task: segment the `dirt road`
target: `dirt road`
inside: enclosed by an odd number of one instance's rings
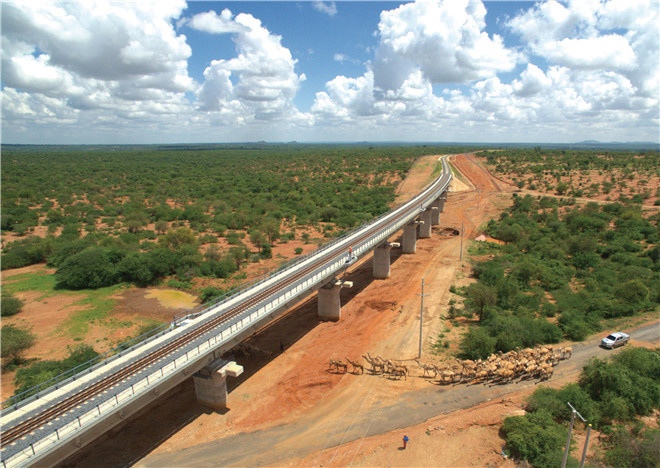
[[[235,357],[246,369],[239,379],[229,381],[229,410],[224,413],[212,412],[196,403],[192,384],[189,380],[65,463],[71,465],[117,466],[135,463],[146,466],[254,465],[337,466],[352,464],[370,466],[501,465],[498,429],[503,412],[519,410],[519,406],[503,408],[499,405],[472,408],[480,402],[500,402],[506,392],[529,393],[537,383],[531,380],[506,386],[473,385],[437,386],[420,377],[419,368],[413,370],[418,375],[397,381],[369,375],[336,374],[328,372],[329,357],[359,359],[367,352],[406,361],[413,367],[419,344],[419,294],[422,277],[425,283],[423,346],[425,361],[436,362],[442,358],[430,352],[440,333],[453,343],[440,354],[452,352],[463,327],[454,327],[446,318],[450,285],[468,281],[470,266],[460,261],[461,236],[448,234],[446,228],[463,229],[463,251],[467,250],[468,241],[480,233],[480,227],[510,203],[509,186],[492,178],[473,158],[463,155],[454,156],[454,165],[460,170],[465,183],[456,183],[431,239],[418,239],[416,255],[403,255],[393,249],[391,277],[385,280],[372,279],[370,258],[365,259],[346,274],[354,288],[342,290],[342,317],[338,323],[318,322],[315,299],[311,299],[249,340],[252,352]],[[421,437],[442,432],[414,425],[458,409],[453,423],[442,422],[455,433],[418,442]],[[576,347],[575,358],[561,364],[551,384],[561,381],[560,376],[577,374],[581,354]],[[402,434],[388,432],[401,427],[411,432],[411,445],[405,453],[396,448]],[[416,179],[424,186],[434,165],[426,163],[427,176],[416,172]],[[430,458],[439,449],[443,454],[442,460]],[[287,350],[280,354],[280,343]],[[411,194],[420,191],[407,187]]]
[[[535,387],[539,381],[519,381],[513,384],[500,386],[487,384],[467,385],[430,386],[424,389],[403,393],[395,401],[384,403],[375,398],[371,388],[381,377],[376,376],[354,377],[372,381],[358,388],[345,407],[344,416],[335,427],[325,425],[318,422],[327,408],[321,407],[299,422],[278,426],[265,430],[239,434],[183,450],[177,453],[150,456],[140,462],[140,466],[158,467],[167,466],[206,466],[219,463],[225,466],[279,465],[290,458],[304,456],[301,452],[302,446],[311,453],[371,436],[416,425],[440,414],[472,407],[494,399],[500,399],[507,394]],[[599,338],[573,346],[573,358],[558,365],[553,379],[563,379],[576,376],[588,360],[594,356],[605,358],[621,350],[610,351],[598,347]],[[644,341],[655,347],[660,343],[660,321],[635,330],[632,334],[638,343]],[[321,461],[317,466],[328,466],[329,460]]]

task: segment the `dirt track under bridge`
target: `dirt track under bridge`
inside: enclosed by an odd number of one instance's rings
[[[240,379],[230,380],[229,410],[223,414],[210,411],[196,403],[192,381],[187,381],[141,413],[71,459],[65,464],[107,466],[134,464],[149,466],[249,465],[338,466],[509,465],[499,454],[503,442],[497,433],[502,417],[519,412],[523,397],[535,388],[537,381],[525,381],[507,386],[469,385],[435,386],[421,376],[421,371],[411,360],[417,356],[419,331],[419,294],[422,277],[426,285],[423,335],[424,361],[439,361],[443,357],[429,354],[438,334],[449,326],[445,316],[450,295],[448,286],[466,284],[470,268],[459,260],[460,236],[440,235],[446,228],[463,229],[463,251],[470,240],[481,234],[479,228],[508,204],[513,188],[490,176],[473,156],[457,155],[453,161],[462,174],[451,192],[433,238],[418,240],[416,255],[404,255],[393,249],[391,276],[388,280],[372,280],[370,257],[357,264],[347,275],[355,287],[342,291],[342,319],[337,323],[317,321],[315,300],[311,299],[249,340],[249,346],[235,356],[247,371]],[[409,360],[415,376],[397,381],[370,375],[337,374],[328,372],[329,357],[357,360],[366,352],[394,359]],[[591,342],[575,347],[575,357],[561,364],[549,385],[556,386],[577,376],[582,361],[598,349]],[[427,182],[437,157],[431,157],[403,183],[399,201],[416,193]],[[399,450],[404,427],[411,439],[407,451]],[[462,327],[454,327],[446,335],[456,339]],[[454,351],[454,344],[442,352]],[[280,343],[286,347],[280,354]]]

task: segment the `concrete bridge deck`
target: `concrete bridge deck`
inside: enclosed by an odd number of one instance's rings
[[[281,270],[274,273],[232,296],[197,313],[181,326],[166,330],[150,340],[96,365],[81,375],[5,409],[2,413],[2,448],[1,455],[3,467],[26,466],[37,464],[54,464],[73,453],[206,365],[309,295],[330,283],[358,258],[379,247],[404,226],[409,226],[421,213],[427,213],[446,192],[452,176],[445,156],[442,160],[443,174],[409,202],[321,248]],[[404,233],[404,242],[411,243],[410,234]]]

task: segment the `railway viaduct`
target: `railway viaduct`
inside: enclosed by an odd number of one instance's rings
[[[3,468],[37,465],[53,465],[69,456],[186,379],[194,377],[198,401],[214,408],[223,408],[226,403],[226,377],[240,375],[242,367],[218,358],[223,354],[313,293],[318,292],[318,316],[324,320],[340,320],[340,290],[353,284],[337,279],[354,263],[373,252],[373,276],[382,280],[390,275],[390,250],[401,247],[403,254],[415,254],[417,238],[431,237],[432,226],[439,224],[452,174],[445,155],[441,160],[443,172],[418,195],[405,204],[266,276],[190,312],[144,337],[101,356],[93,361],[2,403],[1,463]],[[401,243],[388,241],[402,229]]]

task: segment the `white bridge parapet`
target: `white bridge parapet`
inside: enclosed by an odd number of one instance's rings
[[[75,408],[53,418],[52,423],[34,430],[29,434],[1,448],[2,468],[27,466],[35,464],[55,464],[122,420],[162,393],[190,376],[216,358],[216,354],[233,346],[257,329],[265,325],[300,299],[317,290],[347,268],[346,255],[351,249],[351,257],[360,258],[384,243],[387,239],[416,218],[447,191],[452,175],[445,157],[442,161],[444,173],[412,200],[371,222],[352,231],[347,235],[309,254],[304,258],[256,283],[251,287],[186,319],[182,326],[174,326],[160,336],[99,364],[56,389],[46,389],[36,398],[32,397],[3,410],[1,418],[3,433],[25,420],[31,418],[104,378],[119,372],[126,366],[240,306],[251,301],[269,288],[308,268],[321,258],[325,258],[322,264],[300,278],[250,306],[244,311],[202,334],[193,341],[157,360],[144,369],[126,377],[90,400],[81,403]]]

